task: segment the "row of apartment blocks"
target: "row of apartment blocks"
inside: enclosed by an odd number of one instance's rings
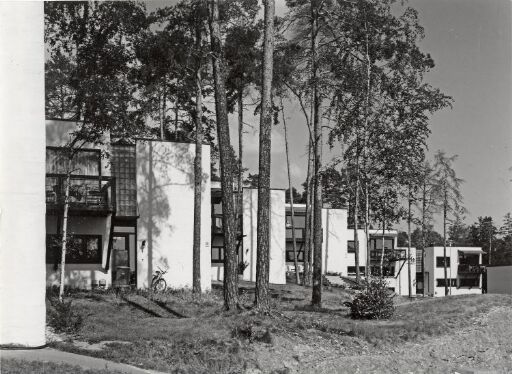
[[[71,234],[70,249],[66,257],[66,281],[68,285],[81,288],[124,286],[149,287],[155,270],[166,270],[165,279],[172,288],[192,287],[192,262],[194,171],[193,164],[195,152],[194,144],[145,139],[128,141],[121,139],[116,141],[105,141],[101,148],[82,148],[75,157],[70,186],[70,213],[68,230]],[[66,162],[62,155],[62,147],[76,124],[68,121],[48,120],[46,124],[47,153],[46,158],[46,179],[47,285],[58,284],[59,242],[62,225]],[[210,290],[212,281],[223,279],[224,243],[222,225],[222,209],[220,185],[210,179],[210,146],[203,145],[203,183],[201,221],[201,281],[203,290]],[[364,231],[359,229],[360,259],[360,270],[363,275],[367,265],[374,274],[379,271],[380,257],[383,246],[388,260],[383,270],[390,289],[401,295],[408,294],[408,274],[406,248],[397,247],[397,232],[393,230],[370,230],[367,249]],[[355,276],[354,241],[354,230],[348,227],[348,214],[346,209],[323,208],[322,213],[323,237],[322,250],[323,272],[349,277]],[[270,269],[270,283],[286,284],[286,273],[294,270],[290,206],[285,203],[285,191],[271,190]],[[240,278],[254,282],[256,274],[257,189],[243,188],[242,203],[237,245],[239,262],[248,265],[240,268]],[[481,250],[477,248],[448,248],[449,284],[452,294],[481,293],[481,277],[480,272]],[[411,261],[417,263],[411,274],[413,290],[422,292],[423,282],[427,288],[427,294],[439,296],[444,295],[443,267],[439,268],[439,248],[428,248],[424,260],[426,275],[422,283],[421,259],[416,261],[416,250],[411,251]],[[295,230],[300,272],[304,255],[305,205],[295,205]],[[366,253],[369,249],[370,261],[368,265]]]

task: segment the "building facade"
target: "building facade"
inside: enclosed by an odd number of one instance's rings
[[[398,232],[394,230],[383,230],[370,229],[368,244],[367,244],[364,230],[358,228],[359,256],[359,268],[361,276],[364,277],[368,256],[371,274],[376,275],[380,273],[380,262],[382,253],[384,252],[383,274],[391,291],[401,295],[408,295],[407,248],[398,248],[397,243]],[[322,244],[322,270],[324,274],[338,274],[343,277],[354,278],[356,274],[355,259],[355,233],[353,228],[349,227],[348,210],[343,209],[322,208],[323,239]],[[294,204],[294,218],[295,234],[299,271],[303,271],[304,256],[306,217],[306,206],[302,204]],[[291,206],[286,203],[286,263],[289,271],[294,271],[294,258],[291,213]],[[411,265],[412,293],[415,294],[415,278],[416,272],[414,266],[417,251],[412,247],[411,252]]]
[[[444,264],[446,263],[447,273],[447,277],[448,295],[478,294],[482,293],[482,274],[485,270],[482,264],[482,255],[483,251],[478,247],[446,247],[446,257],[444,257],[444,247],[429,247],[425,249],[424,267],[425,265],[425,275],[424,286],[426,287],[425,294],[436,297],[445,296]]]

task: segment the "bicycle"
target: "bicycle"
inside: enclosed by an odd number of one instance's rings
[[[163,276],[168,272],[163,270],[159,268],[158,269],[153,276],[153,278],[151,284],[151,288],[156,292],[161,292],[165,291],[167,287],[167,284]]]

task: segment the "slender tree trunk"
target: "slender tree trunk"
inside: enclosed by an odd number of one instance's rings
[[[287,170],[289,189],[289,194],[291,215],[292,237],[292,241],[294,257],[294,261],[296,281],[297,284],[300,284],[300,278],[299,274],[296,241],[295,229],[294,214],[293,189],[291,179],[290,167],[289,154],[288,142],[287,131],[286,118],[285,120],[283,101],[281,97],[281,110],[284,130],[285,140],[285,148],[286,154]]]
[[[322,201],[321,178],[320,169],[321,171],[321,147],[322,137],[320,121],[321,120],[320,105],[320,101],[317,78],[317,64],[316,57],[318,25],[318,0],[311,0],[311,55],[313,95],[313,106],[314,160],[314,169],[313,173],[314,179],[314,194],[313,198],[314,202],[313,219],[314,256],[313,269],[313,282],[312,305],[316,307],[321,307],[322,303]]]
[[[166,107],[166,103],[167,97],[166,99],[165,79],[164,81],[164,86],[162,90],[162,98],[161,111],[160,130],[160,139],[164,141],[165,134],[164,136],[165,121]]]
[[[231,150],[227,106],[225,83],[225,66],[219,20],[218,0],[209,0],[210,10],[209,24],[211,39],[212,62],[213,68],[218,139],[220,158],[222,197],[225,259],[224,260],[224,305],[227,310],[232,309],[239,308],[239,302],[237,284],[237,256],[235,242],[235,227],[233,193],[233,171],[231,159]]]
[[[262,87],[259,144],[259,169],[258,200],[257,223],[257,253],[256,276],[255,304],[256,308],[262,311],[268,312],[270,307],[269,302],[269,273],[270,229],[270,188],[271,146],[272,104],[271,100],[272,86],[274,35],[274,17],[275,9],[274,0],[264,0],[264,33],[263,56]]]
[[[425,238],[426,222],[426,210],[427,204],[426,199],[427,197],[426,182],[425,180],[423,184],[422,199],[422,227],[421,232],[422,238],[421,236],[422,244],[422,257],[421,261],[423,282],[423,297],[427,296],[426,295],[426,291],[427,287],[426,283],[425,260],[426,236]]]
[[[237,230],[239,229],[242,234],[243,232],[242,227],[243,201],[242,187],[243,179],[243,84],[240,84],[238,91],[238,141],[239,149],[238,166],[237,197]]]
[[[384,206],[382,212],[382,244],[380,262],[380,276],[382,277],[384,276],[383,272],[383,268],[385,249],[385,229],[386,217],[385,213],[386,203],[387,201],[385,196],[384,199]],[[387,192],[385,189],[385,193]]]
[[[445,187],[444,197],[443,212],[443,261],[445,288],[445,296],[449,295],[447,274],[446,253],[447,255],[446,246],[446,237],[447,215],[447,192]]]
[[[310,138],[308,148],[308,165],[306,181],[306,199],[305,234],[304,265],[304,278],[303,280],[305,288],[311,286],[312,282],[312,274],[311,270],[312,266],[312,247],[313,249],[312,232],[313,223],[312,216],[313,209],[312,190],[312,182],[311,174],[313,167],[312,142]]]
[[[68,215],[69,208],[70,186],[71,177],[72,169],[72,156],[70,155],[67,163],[66,182],[63,217],[62,238],[61,260],[60,273],[59,302],[63,302],[65,281],[65,267],[66,263],[65,260],[67,248],[67,237]]]
[[[408,217],[407,221],[408,229],[408,246],[407,255],[408,277],[408,294],[409,298],[412,298],[412,280],[411,273],[412,275],[411,264],[411,232],[412,210],[412,201],[411,190],[409,186],[408,207]]]
[[[175,113],[175,134],[176,140],[178,140],[178,136],[179,120],[179,110],[178,105],[176,100]]]
[[[359,285],[360,282],[359,261],[359,244],[358,227],[359,219],[358,221],[359,209],[359,158],[360,157],[356,156],[356,182],[354,198],[354,236],[355,256],[356,277],[356,281]]]
[[[366,264],[365,273],[367,280],[371,273],[371,266],[370,268],[371,260],[370,254],[369,231],[369,194],[367,182],[365,180],[365,232],[366,254]]]
[[[198,55],[196,70],[196,116],[195,120],[196,130],[195,154],[194,167],[194,222],[193,245],[193,293],[201,294],[201,226],[202,180],[202,146],[203,140],[202,117],[202,88],[201,65],[201,59]],[[200,50],[202,38],[200,25],[196,30],[196,50],[198,54]]]

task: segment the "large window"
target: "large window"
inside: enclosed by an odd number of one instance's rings
[[[293,242],[288,242],[286,245],[286,261],[289,262],[294,262]],[[297,246],[297,258],[298,262],[304,262],[304,252],[303,247],[304,243],[301,243],[301,244]]]
[[[86,149],[78,150],[73,158],[71,167],[74,175],[80,175],[95,176],[100,175],[100,171],[101,155],[100,150]],[[67,174],[67,167],[68,159],[64,152],[64,148],[54,147],[46,147],[46,172],[49,174]]]
[[[121,145],[117,144],[112,146],[112,153],[111,164],[112,174],[116,179],[117,216],[137,216],[137,197],[136,174],[136,148],[132,145]]]
[[[480,285],[480,278],[478,277],[474,277],[470,278],[461,278],[460,281],[460,287],[479,287]]]
[[[356,273],[356,267],[354,266],[348,266],[347,269],[347,274],[350,275],[355,275]],[[365,272],[365,266],[360,266],[359,269],[360,274],[364,274]]]
[[[439,268],[444,268],[444,265],[446,261],[446,267],[449,268],[450,268],[450,257],[437,256],[436,259],[436,267]]]
[[[101,264],[102,258],[102,243],[101,235],[69,235],[68,238],[66,253],[66,263],[83,264]],[[60,263],[62,243],[61,236],[56,234],[47,234],[46,239],[46,262],[52,264]]]
[[[443,278],[439,278],[441,279],[436,279],[436,287],[445,287],[445,279]],[[448,286],[455,287],[457,286],[457,282],[456,278],[450,278],[452,279],[447,279]]]
[[[378,238],[371,238],[370,241],[370,249],[373,250],[382,250],[383,241],[382,237]],[[390,237],[384,237],[384,247],[385,249],[390,250],[394,249],[394,238]]]
[[[294,224],[295,228],[305,228],[305,216],[303,215],[298,215],[296,212],[294,215]],[[291,215],[286,214],[286,227],[288,228],[292,228]]]

